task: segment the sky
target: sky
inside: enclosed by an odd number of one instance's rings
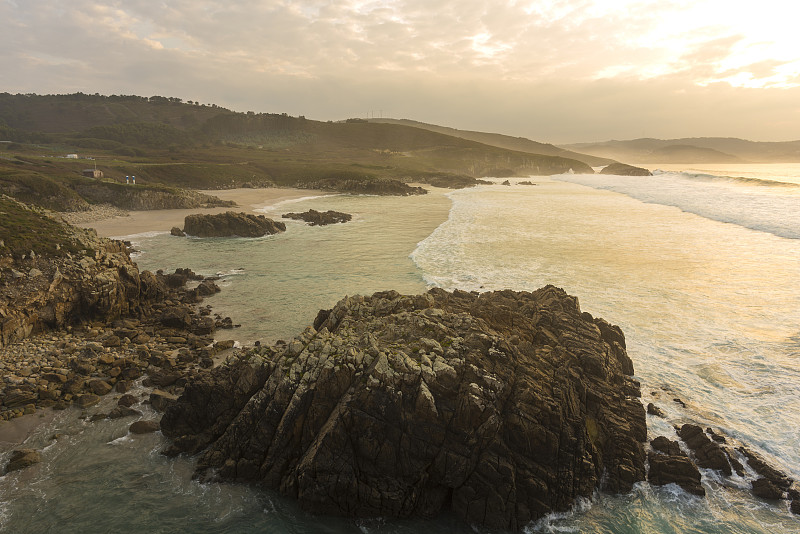
[[[351,0],[333,1],[311,0],[0,0],[0,92],[49,94],[74,93],[157,95],[221,105],[238,111],[286,113],[323,121],[372,116],[410,119],[464,129],[504,133],[544,142],[563,143],[646,137],[667,138],[717,136],[773,141],[800,139],[800,3],[783,0],[738,1],[734,0]]]

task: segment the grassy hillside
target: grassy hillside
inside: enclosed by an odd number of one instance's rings
[[[4,93],[0,95],[0,175],[0,191],[46,205],[80,209],[81,202],[96,202],[76,187],[82,169],[96,167],[104,173],[106,183],[124,183],[124,176],[136,175],[138,186],[162,186],[210,189],[247,186],[290,186],[325,180],[370,180],[389,179],[464,185],[484,176],[519,176],[555,174],[568,171],[593,172],[585,163],[574,159],[505,148],[410,126],[372,123],[356,119],[339,122],[322,122],[280,114],[235,113],[226,109],[160,97],[78,95],[12,95]],[[78,154],[81,159],[67,159],[66,154]]]
[[[563,157],[581,161],[591,166],[600,166],[612,163],[613,159],[594,156],[560,148],[553,145],[538,142],[522,137],[515,137],[502,134],[462,130],[405,119],[369,119],[370,122],[378,123],[404,125],[427,130],[451,136],[474,141],[488,145],[515,151]]]

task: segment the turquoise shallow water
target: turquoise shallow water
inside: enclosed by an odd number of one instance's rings
[[[331,196],[291,202],[265,210],[268,216],[311,208],[353,213],[353,222],[319,229],[289,220],[287,233],[260,239],[180,239],[165,234],[133,237],[142,252],[137,261],[145,268],[189,267],[204,274],[223,273],[223,292],[207,300],[218,311],[243,325],[221,335],[245,342],[288,339],[312,322],[318,309],[331,307],[343,295],[394,288],[406,293],[420,292],[429,286],[482,290],[503,288],[534,289],[553,282],[580,298],[583,309],[622,326],[644,395],[667,412],[667,419],[648,418],[651,435],[674,435],[671,424],[699,420],[745,442],[796,478],[800,478],[800,291],[800,240],[785,235],[800,228],[796,217],[800,188],[678,174],[641,182],[615,177],[569,175],[534,179],[538,186],[491,186],[405,198]],[[313,517],[274,493],[235,485],[198,484],[190,479],[191,460],[167,460],[157,453],[163,442],[159,435],[129,437],[124,433],[127,422],[86,425],[77,419],[78,412],[68,411],[38,430],[29,443],[41,447],[56,430],[68,436],[46,449],[44,463],[21,473],[0,478],[0,529],[11,532],[322,532],[339,533],[484,532],[445,516],[432,521],[352,520]],[[712,472],[703,472],[708,499],[697,499],[671,487],[653,488],[643,483],[627,496],[598,495],[564,516],[546,518],[527,529],[532,532],[596,532],[619,533],[729,532],[744,533],[800,532],[800,522],[782,505],[751,498],[748,479],[719,480]],[[671,401],[680,396],[687,409]],[[779,176],[792,170],[769,170]]]

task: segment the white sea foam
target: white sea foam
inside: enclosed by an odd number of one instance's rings
[[[124,235],[118,236],[112,236],[111,239],[124,240],[134,242],[141,239],[146,238],[150,238],[162,235],[168,235],[171,233],[168,231],[150,231],[133,234]]]
[[[312,200],[329,197],[340,196],[336,194],[325,195],[312,195],[303,197],[284,200],[269,205],[254,209],[253,211],[259,213],[269,214],[283,210],[287,206]]]
[[[754,178],[722,177],[708,174],[677,172],[657,172],[651,177],[618,176],[610,175],[559,175],[556,179],[600,189],[622,193],[644,202],[677,207],[681,210],[724,223],[729,223],[791,239],[800,239],[800,185],[784,182]]]

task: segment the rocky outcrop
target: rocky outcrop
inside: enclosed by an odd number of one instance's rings
[[[294,187],[305,189],[317,189],[327,191],[333,191],[345,193],[392,196],[405,196],[426,194],[427,190],[420,187],[413,187],[397,180],[389,179],[346,177],[338,178],[334,177],[313,181],[297,182]]]
[[[311,226],[319,226],[347,222],[352,219],[352,215],[346,213],[329,210],[325,212],[320,212],[310,208],[307,212],[298,213],[294,212],[283,214],[282,217],[294,220],[303,220]]]
[[[52,250],[45,249],[43,244],[30,243],[31,250],[26,254],[0,253],[0,285],[3,289],[0,299],[0,347],[44,331],[63,328],[74,323],[100,318],[110,321],[123,316],[136,316],[142,314],[148,305],[164,297],[164,288],[152,273],[140,270],[129,257],[127,247],[121,242],[98,237],[94,231],[80,229],[61,223],[55,228],[66,234]],[[27,220],[26,225],[53,224],[53,220],[41,213],[38,221]],[[3,209],[16,210],[22,215],[30,216],[34,213],[21,205],[16,206],[9,204]],[[13,219],[17,214],[6,211],[6,215]]]
[[[266,235],[270,235],[285,231],[285,223],[274,221],[262,215],[230,212],[215,215],[195,214],[185,216],[183,232],[189,235],[199,237],[228,237],[232,236],[245,237],[260,237]]]
[[[12,451],[12,452],[8,462],[5,467],[4,475],[5,474],[18,470],[26,468],[37,463],[40,463],[42,459],[40,453],[33,449],[20,449]]]
[[[652,176],[652,174],[649,170],[642,168],[629,165],[622,163],[615,162],[607,166],[600,171],[600,174],[626,176]]]
[[[669,440],[665,436],[660,436],[651,441],[653,450],[648,453],[648,462],[649,466],[648,481],[654,485],[664,485],[673,483],[678,485],[689,493],[700,496],[705,496],[705,491],[701,484],[701,476],[697,467],[680,448],[678,442]]]
[[[433,290],[418,296],[403,296],[393,291],[345,298],[332,309],[320,313],[313,327],[287,345],[253,348],[233,364],[215,369],[187,385],[184,394],[166,412],[161,423],[162,432],[174,441],[169,454],[205,450],[197,463],[198,473],[226,480],[257,482],[298,499],[302,507],[315,512],[349,516],[430,516],[447,509],[468,522],[515,530],[550,512],[567,510],[580,497],[590,497],[595,489],[626,491],[645,478],[645,414],[620,329],[579,310],[577,299],[550,285],[533,293],[505,291],[484,294]]]

